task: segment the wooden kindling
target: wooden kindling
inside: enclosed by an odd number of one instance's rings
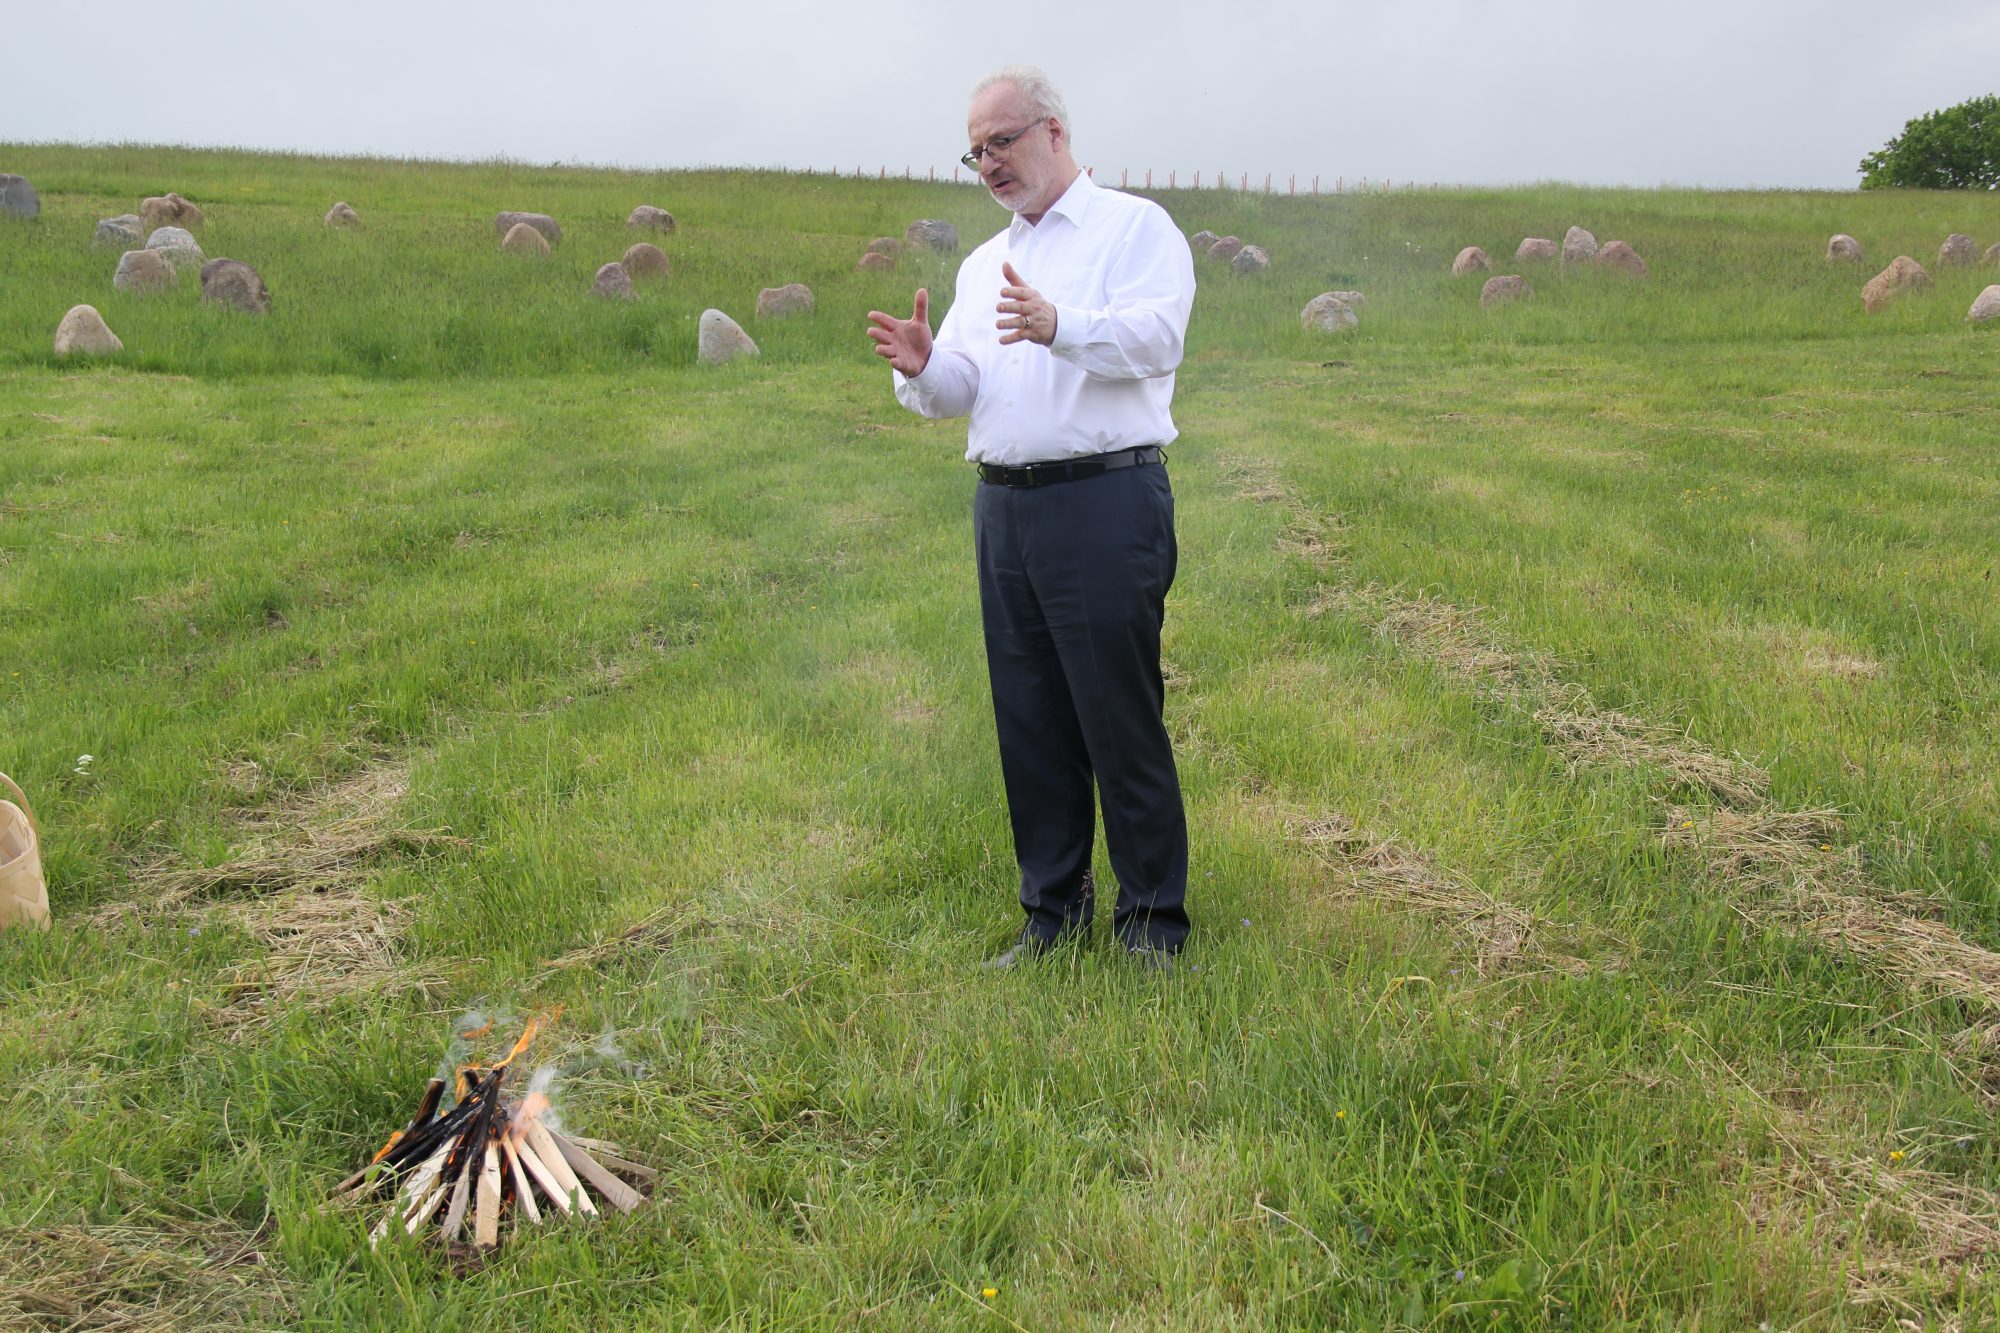
[[[498,1246],[504,1231],[541,1225],[548,1217],[597,1216],[599,1199],[620,1212],[631,1212],[645,1201],[644,1186],[658,1179],[656,1170],[627,1159],[616,1145],[560,1133],[547,1123],[548,1098],[535,1091],[515,1101],[502,1093],[511,1064],[532,1042],[538,1024],[532,1022],[505,1058],[491,1065],[466,1065],[450,1082],[456,1098],[441,1108],[447,1079],[429,1081],[407,1126],[394,1132],[365,1166],[336,1184],[333,1199],[357,1204],[386,1192],[392,1201],[368,1237],[372,1247],[398,1227],[409,1235],[435,1234],[448,1243],[459,1239],[470,1221],[471,1241],[482,1251]]]

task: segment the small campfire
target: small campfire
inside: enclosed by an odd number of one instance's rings
[[[540,1225],[551,1216],[599,1215],[601,1204],[628,1213],[645,1200],[642,1194],[613,1171],[645,1183],[656,1179],[656,1171],[621,1157],[617,1145],[566,1135],[547,1122],[548,1097],[534,1090],[513,1101],[503,1092],[510,1067],[535,1038],[538,1024],[532,1020],[506,1057],[491,1065],[468,1064],[456,1070],[453,1105],[440,1112],[447,1079],[431,1078],[407,1127],[394,1132],[369,1163],[333,1188],[333,1199],[357,1203],[387,1192],[394,1205],[369,1234],[371,1248],[398,1226],[413,1236],[434,1225],[445,1243],[461,1242],[469,1219],[472,1242],[482,1250],[496,1247],[504,1220],[512,1218],[512,1230]]]

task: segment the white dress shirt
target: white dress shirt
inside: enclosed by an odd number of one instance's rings
[[[1170,442],[1178,435],[1170,414],[1175,370],[1181,361],[1195,287],[1190,245],[1163,209],[1145,198],[1097,187],[1081,172],[1037,225],[1020,218],[969,254],[959,269],[955,299],[937,332],[929,362],[915,378],[892,370],[897,399],[926,418],[969,416],[968,461],[1016,466]],[[1000,342],[998,310],[1005,262],[1057,309],[1057,325],[1051,345]]]

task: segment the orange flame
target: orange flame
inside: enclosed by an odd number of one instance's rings
[[[531,1092],[511,1111],[508,1132],[509,1141],[518,1146],[525,1137],[531,1125],[537,1121],[541,1114],[549,1106],[549,1100],[542,1092]]]

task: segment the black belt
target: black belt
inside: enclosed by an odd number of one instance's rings
[[[1015,466],[982,463],[977,466],[983,483],[1018,488],[1042,486],[1097,476],[1110,471],[1147,464],[1165,463],[1164,451],[1158,446],[1144,446],[1072,459]]]

